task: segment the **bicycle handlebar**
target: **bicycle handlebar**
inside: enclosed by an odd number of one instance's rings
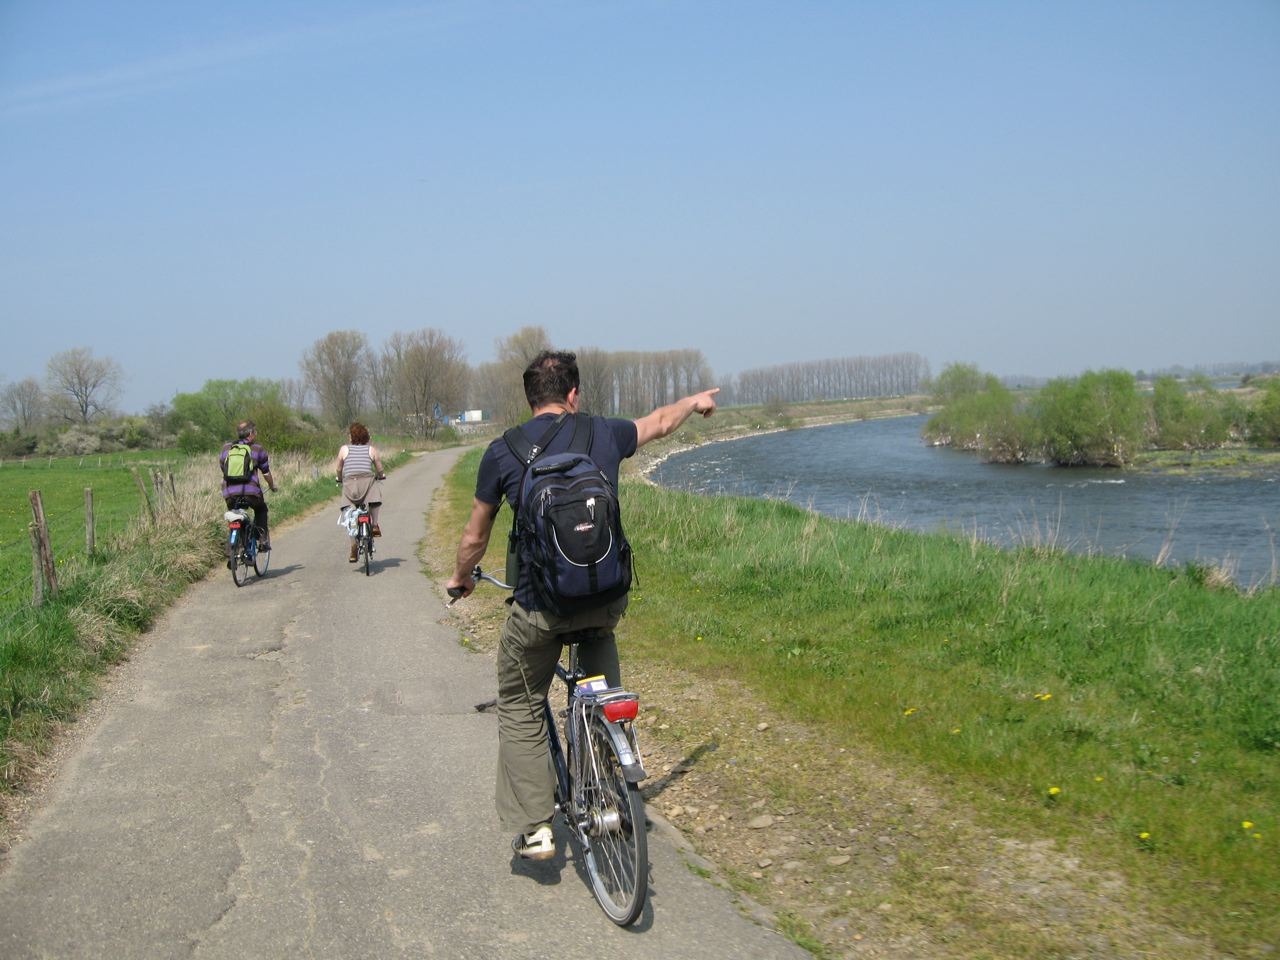
[[[477,581],[487,581],[504,590],[513,590],[513,586],[502,581],[490,574],[484,573],[479,565],[476,565],[472,572],[472,577]],[[462,587],[449,587],[446,591],[451,598],[450,605],[458,599],[462,598],[464,591]]]

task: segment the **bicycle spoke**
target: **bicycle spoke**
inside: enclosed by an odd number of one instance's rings
[[[647,889],[647,841],[642,799],[637,786],[627,781],[603,722],[593,717],[588,727],[581,750],[582,766],[579,793],[582,809],[578,812],[585,822],[583,842],[587,870],[592,882],[593,892],[605,913],[616,923],[624,926],[634,922],[642,910]]]

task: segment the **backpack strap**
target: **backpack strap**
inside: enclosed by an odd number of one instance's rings
[[[565,412],[559,415],[539,439],[537,443],[530,444],[523,431],[519,426],[509,428],[503,435],[504,440],[511,451],[526,468],[544,452],[547,446],[564,425],[569,415]]]

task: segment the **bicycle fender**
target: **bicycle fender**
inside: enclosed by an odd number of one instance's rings
[[[629,782],[637,783],[647,778],[647,774],[643,768],[641,760],[637,752],[633,747],[631,738],[620,726],[617,722],[609,721],[601,715],[600,719],[608,735],[621,764],[624,778]]]

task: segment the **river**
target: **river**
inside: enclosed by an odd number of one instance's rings
[[[1277,540],[1280,523],[1280,478],[1275,471],[1265,476],[1240,477],[1211,473],[1188,475],[1034,465],[983,464],[974,454],[926,445],[920,438],[924,417],[905,417],[808,428],[714,443],[670,456],[650,476],[662,486],[704,493],[783,499],[831,517],[866,520],[914,530],[959,532],[1003,546],[1046,545],[1079,552],[1118,555],[1180,565],[1192,562],[1222,567],[1243,587],[1276,582],[1280,563]]]

